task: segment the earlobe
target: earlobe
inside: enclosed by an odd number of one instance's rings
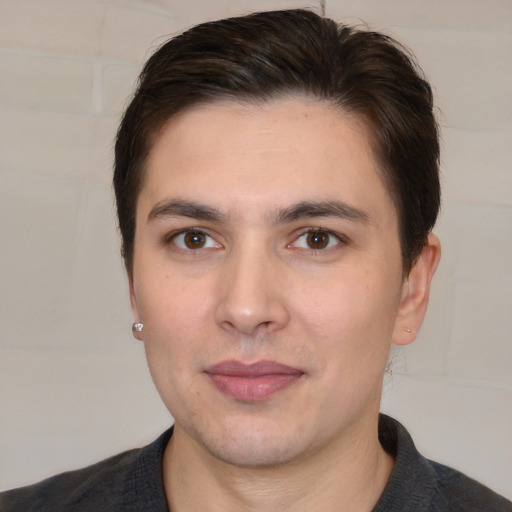
[[[133,277],[129,275],[129,287],[130,301],[132,313],[133,322],[132,327],[132,333],[134,338],[140,341],[143,341],[143,336],[142,329],[137,329],[133,327],[136,325],[142,325],[139,315],[137,306],[137,302],[135,293]]]
[[[414,341],[424,319],[428,303],[430,290],[431,281],[438,265],[440,258],[441,251],[439,239],[434,234],[430,234],[426,244],[420,256],[412,268],[407,278],[403,284],[400,302],[392,338],[393,345],[406,345]]]

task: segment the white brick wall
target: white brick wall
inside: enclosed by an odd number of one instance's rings
[[[25,108],[36,108],[53,110],[78,111],[85,111],[91,104],[92,81],[91,62],[70,57],[58,57],[38,55],[28,52],[0,50],[0,65],[4,76],[9,78],[0,82],[0,100],[3,104]],[[37,88],[33,86],[37,83]]]
[[[10,0],[0,0],[0,18],[2,25],[0,32],[0,43],[3,47],[17,49],[30,49],[36,51],[69,53],[76,55],[96,55],[101,47],[102,23],[104,15],[104,7],[102,2],[74,0],[23,0],[18,2]]]
[[[118,5],[114,2],[104,2],[105,8],[101,45],[101,54],[107,56],[135,62],[140,62],[151,53],[151,48],[155,49],[159,44],[168,38],[163,36],[170,36],[178,30],[174,14],[164,11],[160,13],[148,11],[143,5],[139,7],[133,2],[134,8],[128,8],[123,4]]]
[[[143,60],[167,36],[200,21],[257,10],[302,6],[319,7],[319,1],[267,0],[146,0],[0,0],[0,237],[2,241],[0,371],[0,489],[25,484],[62,470],[83,465],[115,452],[153,439],[170,421],[146,373],[142,347],[131,339],[127,288],[119,255],[110,187],[112,142],[119,117]],[[443,242],[443,260],[435,283],[429,316],[417,342],[396,355],[394,375],[387,380],[382,406],[407,424],[425,454],[459,468],[512,498],[512,374],[511,368],[512,244],[512,70],[512,3],[508,0],[388,0],[326,0],[327,14],[337,19],[364,20],[405,42],[413,49],[434,86],[442,113],[444,206],[438,229]]]

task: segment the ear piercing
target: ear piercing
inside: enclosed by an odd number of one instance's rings
[[[142,332],[144,326],[143,323],[137,322],[139,323],[133,323],[132,326],[132,331],[135,332]]]
[[[405,327],[404,330],[409,333],[410,333],[414,332],[409,328]]]

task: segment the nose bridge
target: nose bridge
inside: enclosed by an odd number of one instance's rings
[[[276,329],[284,325],[289,320],[284,297],[279,289],[278,278],[280,263],[279,258],[268,246],[255,236],[234,247],[227,259],[226,264],[223,270],[221,290],[217,307],[217,322],[224,327],[228,326],[248,335],[253,334],[264,326],[268,330]]]

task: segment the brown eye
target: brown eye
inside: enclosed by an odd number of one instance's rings
[[[206,243],[206,237],[204,233],[191,231],[183,234],[183,242],[185,246],[189,249],[200,249],[204,247]]]
[[[182,251],[192,254],[196,254],[200,251],[206,251],[216,249],[222,249],[222,245],[217,242],[214,238],[205,232],[194,229],[184,230],[169,236],[167,239],[166,244],[170,244],[172,248],[176,248]]]
[[[313,231],[308,233],[306,238],[306,242],[309,248],[317,250],[326,248],[329,244],[330,240],[330,236],[329,233],[322,231]]]
[[[289,247],[295,247],[304,250],[314,251],[322,251],[336,248],[337,246],[346,245],[347,243],[346,239],[343,235],[319,228],[312,228],[302,234],[297,238],[294,241]]]

